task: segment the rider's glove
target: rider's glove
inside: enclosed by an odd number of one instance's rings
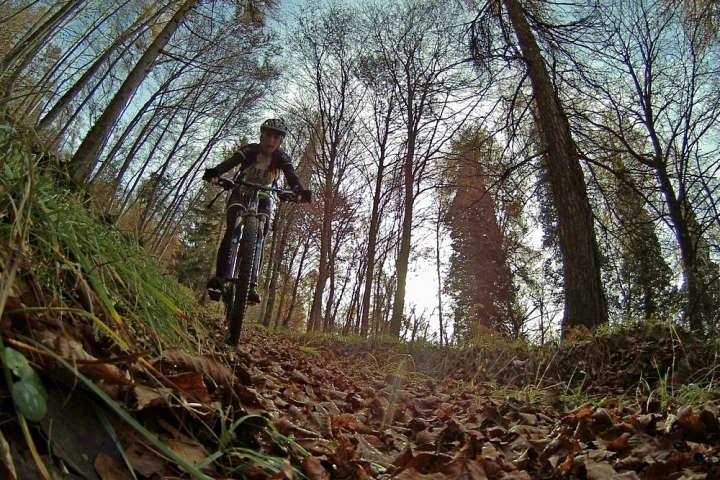
[[[219,174],[215,168],[210,168],[206,169],[204,174],[202,178],[203,180],[207,181],[211,179],[219,176]]]
[[[311,203],[312,199],[311,198],[311,191],[309,190],[299,190],[295,193],[300,196],[300,202],[305,203]]]

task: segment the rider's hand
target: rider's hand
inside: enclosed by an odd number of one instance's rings
[[[299,190],[297,191],[296,192],[296,201],[300,203],[311,203],[311,191],[309,190]]]
[[[214,185],[217,185],[218,183],[218,177],[212,177],[207,180]]]

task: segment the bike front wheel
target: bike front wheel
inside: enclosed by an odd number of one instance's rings
[[[244,221],[243,232],[240,242],[239,253],[239,263],[236,269],[236,275],[234,289],[234,298],[230,307],[227,313],[229,324],[229,333],[227,343],[232,346],[236,345],[239,339],[247,304],[247,300],[255,258],[255,254],[258,231],[258,221],[256,217],[252,216],[247,216]]]

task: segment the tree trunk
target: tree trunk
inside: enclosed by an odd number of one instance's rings
[[[297,297],[299,285],[302,275],[304,264],[309,248],[310,241],[308,236],[303,246],[303,249],[300,260],[297,273],[294,284],[289,307],[288,306],[288,311],[282,323],[283,328],[287,328],[293,313]]]
[[[594,232],[593,219],[576,145],[571,136],[569,124],[554,90],[540,50],[523,10],[518,0],[503,0],[514,28],[530,77],[538,112],[539,125],[547,151],[548,174],[553,200],[558,216],[558,229],[559,243],[563,262],[565,305],[563,323],[563,332],[567,332],[568,328],[581,325],[591,328],[607,321],[607,308],[601,282],[599,255]]]
[[[307,330],[312,331],[316,330],[321,326],[322,300],[326,282],[328,278],[328,270],[331,236],[331,229],[333,193],[332,174],[328,174],[327,176],[324,194],[323,216],[321,229],[320,248],[320,255],[317,280],[313,296],[313,299],[308,321]]]
[[[328,264],[328,275],[330,284],[323,316],[322,318],[323,322],[322,332],[331,332],[334,321],[332,314],[332,307],[334,302],[336,289],[336,275],[335,266],[336,256],[331,253]]]
[[[89,131],[71,160],[71,173],[75,182],[82,185],[88,179],[113,126],[143,80],[162,50],[167,44],[179,26],[194,6],[200,0],[186,0],[175,13],[135,65],[100,117]]]
[[[411,247],[411,237],[414,201],[414,159],[416,136],[416,132],[409,128],[407,142],[407,150],[404,165],[404,203],[403,218],[400,247],[396,264],[397,285],[395,293],[390,328],[390,334],[399,338],[402,324],[405,299],[407,274]],[[409,115],[408,124],[413,125],[412,115]],[[410,106],[413,102],[408,102]]]
[[[272,237],[268,258],[266,260],[268,266],[268,270],[266,274],[266,301],[262,312],[261,319],[262,323],[265,327],[269,327],[273,312],[276,295],[278,274],[281,266],[283,254],[285,249],[286,236],[289,224],[285,221],[281,232],[278,231],[278,227],[280,215],[276,215],[273,222]]]
[[[369,324],[369,314],[372,289],[377,242],[377,238],[380,220],[379,216],[382,191],[383,175],[385,167],[384,162],[384,150],[380,155],[374,192],[368,237],[367,258],[367,267],[365,273],[364,291],[362,300],[360,328],[360,335],[364,337],[367,335]]]
[[[685,285],[688,304],[686,314],[691,330],[700,330],[706,326],[713,326],[712,321],[717,313],[717,308],[714,301],[708,293],[708,284],[718,279],[708,279],[700,267],[702,262],[698,261],[698,248],[702,241],[699,235],[695,235],[693,231],[699,231],[691,209],[682,207],[683,201],[679,199],[675,192],[672,182],[662,162],[656,161],[656,173],[660,189],[665,197],[680,251],[685,279]],[[696,228],[691,228],[690,223],[694,223]]]
[[[438,201],[438,216],[435,229],[436,251],[436,273],[438,285],[437,287],[438,309],[439,330],[440,344],[442,346],[448,344],[445,337],[443,313],[442,284],[441,266],[440,241],[440,236],[441,216],[442,210],[440,201]]]
[[[280,295],[280,300],[278,305],[277,312],[274,316],[274,320],[272,322],[273,328],[278,329],[281,325],[281,321],[287,298],[287,288],[291,277],[290,275],[291,269],[294,264],[301,246],[299,241],[293,248],[288,260],[286,264],[286,268],[281,271],[282,277],[282,284],[279,289]]]

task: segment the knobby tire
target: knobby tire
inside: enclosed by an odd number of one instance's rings
[[[233,346],[237,344],[241,332],[245,311],[247,304],[247,298],[250,288],[250,283],[255,257],[256,244],[258,231],[258,221],[256,217],[252,216],[247,216],[244,221],[242,237],[240,242],[239,253],[240,258],[236,270],[236,278],[234,299],[231,310],[229,313],[229,332],[228,343]]]

